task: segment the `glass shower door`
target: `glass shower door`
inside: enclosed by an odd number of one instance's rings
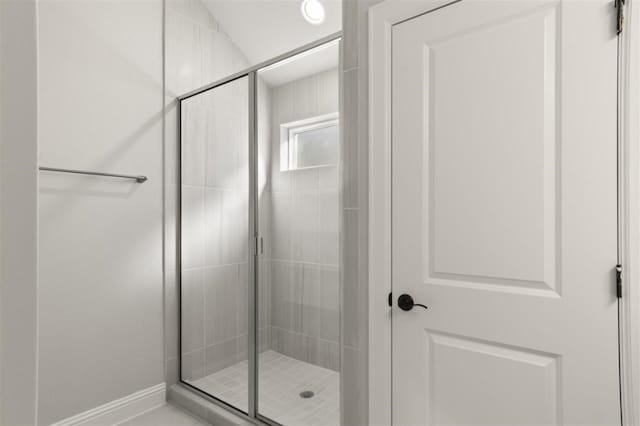
[[[181,170],[180,200],[181,204],[180,234],[181,308],[181,380],[216,399],[247,413],[249,412],[249,360],[253,357],[248,353],[249,332],[249,290],[254,281],[252,275],[253,250],[249,251],[249,239],[252,227],[250,193],[249,141],[250,121],[249,76],[244,76],[181,100],[180,118]]]
[[[244,75],[180,98],[180,248],[181,382],[210,396],[218,403],[233,408],[269,424],[338,426],[339,422],[340,372],[339,189],[339,40],[335,39],[265,67],[250,70]]]
[[[340,354],[339,207],[340,203],[339,170],[339,40],[335,40],[259,70],[256,79],[257,102],[257,126],[256,130],[258,167],[257,196],[259,232],[264,242],[258,264],[258,293],[259,335],[257,363],[258,404],[257,412],[260,419],[287,425],[336,426],[340,424]]]

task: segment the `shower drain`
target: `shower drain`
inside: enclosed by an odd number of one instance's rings
[[[306,399],[311,398],[314,396],[314,392],[310,390],[305,390],[299,394],[300,397]]]

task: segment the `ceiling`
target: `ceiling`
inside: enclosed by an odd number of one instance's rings
[[[337,40],[309,50],[297,55],[291,57],[260,70],[259,75],[264,82],[269,86],[274,87],[314,74],[331,69],[337,68],[339,64],[339,44]]]
[[[313,25],[307,22],[303,17],[300,10],[301,0],[203,0],[221,27],[242,51],[253,66],[260,63],[341,30],[342,19],[341,8],[341,0],[320,0],[325,7],[326,15],[325,21],[319,25]]]

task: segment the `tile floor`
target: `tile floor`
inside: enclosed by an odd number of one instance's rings
[[[210,426],[209,424],[174,406],[166,404],[119,424],[119,426]]]
[[[259,363],[259,413],[286,426],[339,426],[339,373],[334,371],[291,358],[274,351],[269,350],[260,354]],[[247,360],[239,363],[193,382],[193,385],[212,395],[246,411],[248,378]],[[315,394],[310,398],[301,398],[300,393],[304,391],[311,391]]]

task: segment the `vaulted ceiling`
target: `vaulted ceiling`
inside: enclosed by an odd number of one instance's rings
[[[219,24],[245,55],[251,64],[257,64],[341,30],[342,25],[341,0],[320,0],[325,7],[326,15],[325,21],[319,25],[313,25],[307,22],[303,17],[300,10],[301,0],[203,0]],[[329,55],[325,53],[314,60],[318,69],[327,69],[337,64],[337,55]],[[278,78],[273,71],[274,81],[282,82],[283,77]],[[322,61],[332,61],[332,64]]]

